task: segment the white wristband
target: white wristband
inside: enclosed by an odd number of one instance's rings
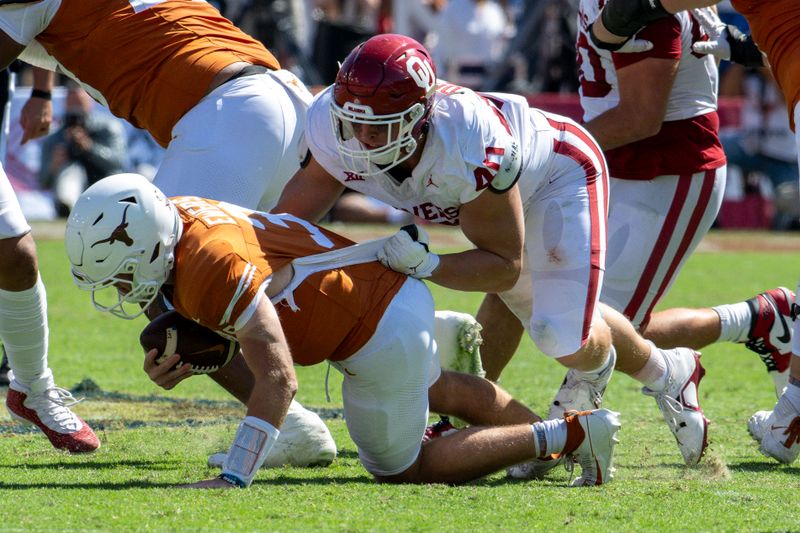
[[[234,441],[228,453],[223,465],[221,477],[243,488],[250,486],[256,473],[264,461],[279,435],[279,430],[269,423],[259,418],[247,415],[240,424]]]

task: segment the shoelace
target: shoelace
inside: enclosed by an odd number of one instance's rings
[[[676,416],[681,414],[683,412],[684,408],[683,404],[677,399],[663,393],[659,393],[654,395],[657,404],[663,413],[669,412],[673,414],[668,422],[674,427],[678,424]]]
[[[68,390],[58,387],[53,387],[43,392],[42,394],[34,398],[32,402],[34,410],[38,412],[42,410],[51,418],[57,422],[61,422],[74,416],[69,408],[83,401],[85,398],[76,399]]]

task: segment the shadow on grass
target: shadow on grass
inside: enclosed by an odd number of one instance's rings
[[[776,462],[765,459],[764,461],[748,461],[737,463],[729,464],[729,468],[734,471],[753,472],[770,472],[779,471],[782,473],[793,475],[800,475],[800,465],[796,465],[790,466],[786,465],[782,465]]]
[[[81,460],[80,462],[62,461],[58,461],[36,464],[0,463],[0,469],[7,469],[12,470],[16,469],[33,470],[94,470],[115,469],[123,467],[139,468],[151,470],[173,470],[181,468],[181,465],[173,461],[159,460],[150,461],[146,460],[125,460],[103,461]]]
[[[28,490],[51,489],[89,489],[110,490],[153,489],[163,488],[172,489],[180,488],[183,483],[171,483],[133,480],[126,482],[96,483],[78,482],[74,483],[70,482],[64,483],[57,482],[43,483],[7,483],[0,481],[0,490]],[[350,486],[355,483],[363,485],[375,485],[376,483],[367,473],[356,476],[343,476],[339,475],[322,478],[295,477],[284,475],[277,478],[268,480],[258,479],[254,481],[253,487],[293,486],[298,485],[306,486],[311,485],[325,486],[346,484]],[[191,479],[185,482],[192,483]]]

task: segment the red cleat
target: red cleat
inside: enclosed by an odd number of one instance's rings
[[[55,387],[48,388],[40,394],[34,395],[16,380],[12,380],[6,398],[6,407],[13,418],[25,423],[36,425],[42,430],[55,448],[64,449],[73,453],[82,453],[94,451],[100,447],[100,442],[93,430],[79,417],[72,412],[69,407],[79,402],[69,392],[61,388]]]

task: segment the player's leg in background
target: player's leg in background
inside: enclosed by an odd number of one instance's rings
[[[55,447],[74,452],[94,451],[101,443],[89,426],[69,409],[76,401],[69,392],[56,386],[48,362],[48,330],[46,293],[39,274],[35,244],[16,197],[8,179],[0,167],[0,258],[0,337],[8,354],[10,370],[10,384],[5,403],[13,418],[37,425],[47,436]]]

